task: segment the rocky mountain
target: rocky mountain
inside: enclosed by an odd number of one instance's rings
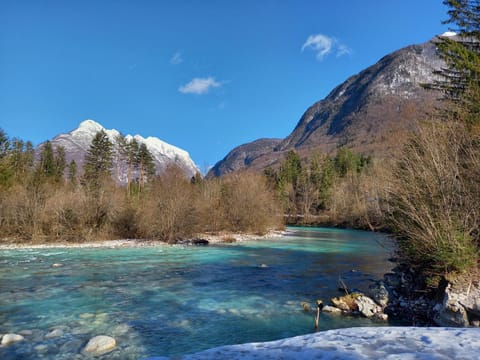
[[[51,140],[53,147],[60,146],[65,148],[67,164],[72,160],[76,162],[79,169],[83,168],[84,157],[90,146],[92,140],[96,133],[102,130],[106,132],[110,140],[114,145],[118,142],[117,138],[121,133],[114,129],[108,130],[98,123],[92,120],[86,120],[81,122],[78,128],[67,133],[58,135]],[[177,165],[185,172],[186,176],[191,177],[195,175],[199,170],[186,151],[165,142],[155,137],[150,137],[144,138],[139,135],[126,135],[125,137],[128,141],[134,138],[140,143],[145,143],[148,149],[154,157],[157,174],[161,173],[168,165]],[[114,166],[113,174],[120,183],[126,183],[126,169],[122,169],[118,161],[118,157],[114,155]],[[43,145],[39,144],[39,148]]]
[[[240,146],[232,151],[211,170],[209,176],[219,176],[229,172],[249,168],[260,170],[278,164],[288,151],[293,149],[303,156],[315,151],[331,153],[341,146],[347,146],[360,153],[373,154],[378,157],[387,156],[400,148],[409,131],[413,129],[418,120],[424,118],[438,103],[438,93],[423,88],[422,84],[430,83],[436,78],[432,71],[440,69],[444,63],[438,56],[435,41],[437,37],[423,44],[409,46],[394,52],[382,58],[375,64],[348,79],[336,88],[324,99],[317,102],[307,109],[290,135],[274,147],[265,146],[263,154],[258,148],[257,141]]]
[[[228,153],[226,157],[215,165],[209,172],[209,176],[220,176],[223,174],[229,173],[250,166],[250,164],[265,154],[273,151],[282,141],[282,139],[260,139],[249,143],[238,146]]]

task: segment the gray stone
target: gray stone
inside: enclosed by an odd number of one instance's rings
[[[402,277],[400,275],[393,273],[389,273],[384,275],[384,280],[385,284],[392,288],[396,288],[401,285],[402,281]]]
[[[366,296],[362,295],[360,295],[355,299],[355,303],[357,304],[359,312],[363,315],[368,318],[373,316],[377,313],[381,313],[382,311],[381,307],[375,303],[372,299]]]
[[[328,313],[338,314],[342,313],[342,310],[336,307],[328,305],[327,305],[323,307],[322,311]]]
[[[36,346],[35,345],[34,349],[36,352],[41,353],[47,352],[48,348],[48,346],[43,344],[41,344]]]
[[[117,325],[112,331],[112,334],[115,335],[124,335],[130,331],[131,331],[131,327],[127,324],[119,324],[121,325]]]
[[[63,354],[70,353],[76,353],[81,349],[83,342],[82,340],[78,339],[75,339],[68,341],[61,346],[59,350],[59,353]]]
[[[59,337],[63,336],[64,335],[64,331],[60,328],[56,328],[45,335],[45,338],[48,339]]]
[[[387,321],[388,319],[388,315],[382,312],[380,313],[375,313],[373,317],[377,320],[383,321]]]
[[[55,263],[51,265],[53,266],[51,267],[56,268],[62,267],[65,265],[61,263]]]
[[[4,335],[3,335],[1,343],[1,345],[8,345],[24,340],[24,337],[21,335],[19,334],[9,333]]]
[[[20,335],[25,336],[30,336],[34,333],[33,332],[32,330],[23,330],[19,332]]]
[[[389,301],[389,293],[385,285],[382,281],[378,282],[377,282],[369,287],[369,291],[371,296],[376,303],[383,307],[386,307]]]
[[[463,298],[463,294],[459,293],[455,290],[453,288],[451,284],[448,284],[445,290],[443,299],[442,303],[438,304],[434,308],[438,310],[434,317],[435,323],[440,326],[447,326],[464,327],[469,326],[469,323],[467,311],[459,300],[461,298]]]
[[[82,351],[86,354],[90,354],[96,356],[102,355],[112,351],[116,346],[116,340],[111,337],[103,335],[92,337]]]

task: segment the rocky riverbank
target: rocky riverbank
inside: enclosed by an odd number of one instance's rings
[[[385,303],[384,312],[391,317],[418,326],[429,326],[434,325],[441,326],[464,327],[472,326],[476,327],[480,326],[480,285],[477,277],[471,277],[467,279],[450,281],[443,279],[437,287],[426,289],[425,284],[425,276],[404,265],[399,265],[393,269],[391,273],[385,274],[384,279],[375,283],[370,287],[372,297],[376,300],[380,299]]]

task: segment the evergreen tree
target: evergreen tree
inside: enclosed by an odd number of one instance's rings
[[[10,142],[6,133],[0,128],[0,187],[9,187],[12,183],[13,176],[13,172],[12,168],[9,163],[8,157],[10,150]]]
[[[148,181],[154,177],[155,173],[155,168],[154,157],[148,149],[145,143],[142,143],[138,150],[138,159],[140,175],[140,184],[143,185]]]
[[[55,150],[55,173],[54,177],[56,182],[61,183],[64,179],[64,173],[67,165],[66,162],[66,156],[65,149],[61,146],[57,146]]]
[[[10,142],[7,135],[4,131],[4,130],[0,128],[0,159],[6,157],[10,149]]]
[[[74,186],[76,185],[77,181],[77,176],[78,170],[76,162],[73,160],[71,160],[67,167],[67,179],[70,184]]]
[[[444,0],[444,4],[449,8],[448,13],[449,17],[444,23],[453,25],[453,29],[457,34],[456,38],[440,37],[438,44],[439,54],[445,61],[447,66],[436,73],[442,78],[429,86],[443,91],[446,99],[452,102],[455,106],[449,106],[448,114],[456,119],[461,119],[470,125],[480,123],[480,105],[480,0]]]
[[[96,186],[100,184],[100,181],[111,176],[111,172],[113,164],[113,146],[106,133],[101,129],[92,140],[90,147],[85,156],[84,169],[84,182],[90,185]]]
[[[55,157],[53,147],[50,141],[48,141],[43,144],[39,159],[40,159],[36,169],[37,175],[41,178],[46,179],[55,177],[57,173],[57,169],[55,161]]]

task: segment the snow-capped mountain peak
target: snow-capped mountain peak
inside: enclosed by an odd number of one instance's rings
[[[118,138],[121,134],[117,129],[106,129],[99,123],[90,119],[88,119],[81,122],[77,128],[67,133],[57,135],[51,142],[54,147],[59,145],[65,148],[67,162],[74,160],[81,170],[83,164],[85,155],[89,148],[92,140],[98,132],[103,130],[115,146],[118,142]],[[140,135],[126,135],[125,138],[128,142],[135,138],[137,142],[146,144],[148,149],[152,154],[154,158],[157,174],[162,173],[169,165],[175,165],[181,168],[188,177],[194,176],[199,171],[197,167],[186,151],[163,141],[156,137],[149,136],[145,138]],[[124,183],[126,178],[124,171],[117,162],[118,156],[114,156],[114,168],[117,169],[112,172],[117,175],[119,183]]]

